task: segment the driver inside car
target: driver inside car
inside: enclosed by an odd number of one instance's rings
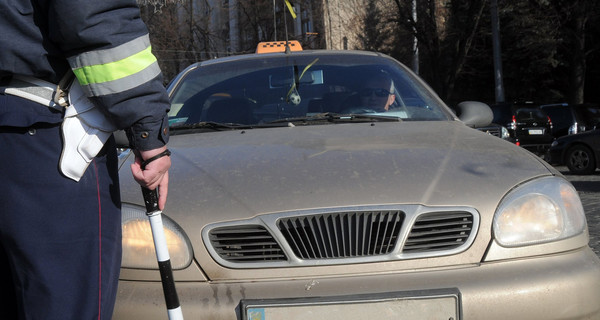
[[[359,91],[359,95],[361,102],[361,106],[379,112],[387,112],[395,100],[394,87],[392,79],[384,72],[380,72],[371,76],[366,80],[364,88]]]

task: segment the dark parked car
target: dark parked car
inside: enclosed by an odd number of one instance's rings
[[[559,165],[566,165],[571,173],[578,174],[590,174],[600,167],[600,129],[597,129],[581,133],[560,137],[553,142],[549,152],[550,162]]]
[[[545,111],[552,121],[553,126],[552,131],[552,135],[557,138],[567,135],[573,134],[595,129],[600,122],[600,106],[596,104],[590,104],[570,105],[566,103],[561,103],[559,104],[551,104],[541,105],[540,108]]]
[[[492,110],[494,115],[493,122],[503,125],[507,128],[510,137],[507,139],[524,148],[542,157],[546,154],[553,140],[552,131],[553,123],[548,115],[534,104],[529,102],[525,103],[502,104],[492,106]]]
[[[542,110],[538,108],[533,108],[528,107],[516,109],[510,125],[508,128],[513,130],[516,144],[521,146],[537,154],[545,154],[554,139],[552,135],[552,123],[550,117]]]

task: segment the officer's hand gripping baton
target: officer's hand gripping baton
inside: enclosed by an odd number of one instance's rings
[[[150,224],[158,262],[165,300],[168,311],[168,318],[171,320],[183,320],[182,312],[176,290],[171,266],[170,259],[162,222],[161,211],[158,206],[158,193],[157,189],[153,190],[149,190],[148,188],[142,187],[142,192],[144,199],[147,214]],[[142,170],[151,161],[158,158],[152,158],[142,163]],[[168,153],[163,154],[168,156]]]

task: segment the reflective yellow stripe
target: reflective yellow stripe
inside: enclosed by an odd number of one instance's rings
[[[290,0],[285,0],[285,3],[289,10],[294,20],[295,18],[296,20],[296,14],[293,7],[289,1]]]
[[[151,47],[147,47],[146,49],[119,61],[102,64],[81,67],[73,70],[81,85],[87,85],[95,83],[100,83],[107,82],[123,78],[137,73],[145,69],[156,61],[156,57],[151,52]]]

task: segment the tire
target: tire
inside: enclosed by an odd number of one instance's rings
[[[577,145],[572,147],[567,151],[565,161],[568,168],[571,173],[582,175],[586,175],[591,174],[595,171],[596,167],[596,161],[593,153],[591,149],[585,146],[581,145]]]

